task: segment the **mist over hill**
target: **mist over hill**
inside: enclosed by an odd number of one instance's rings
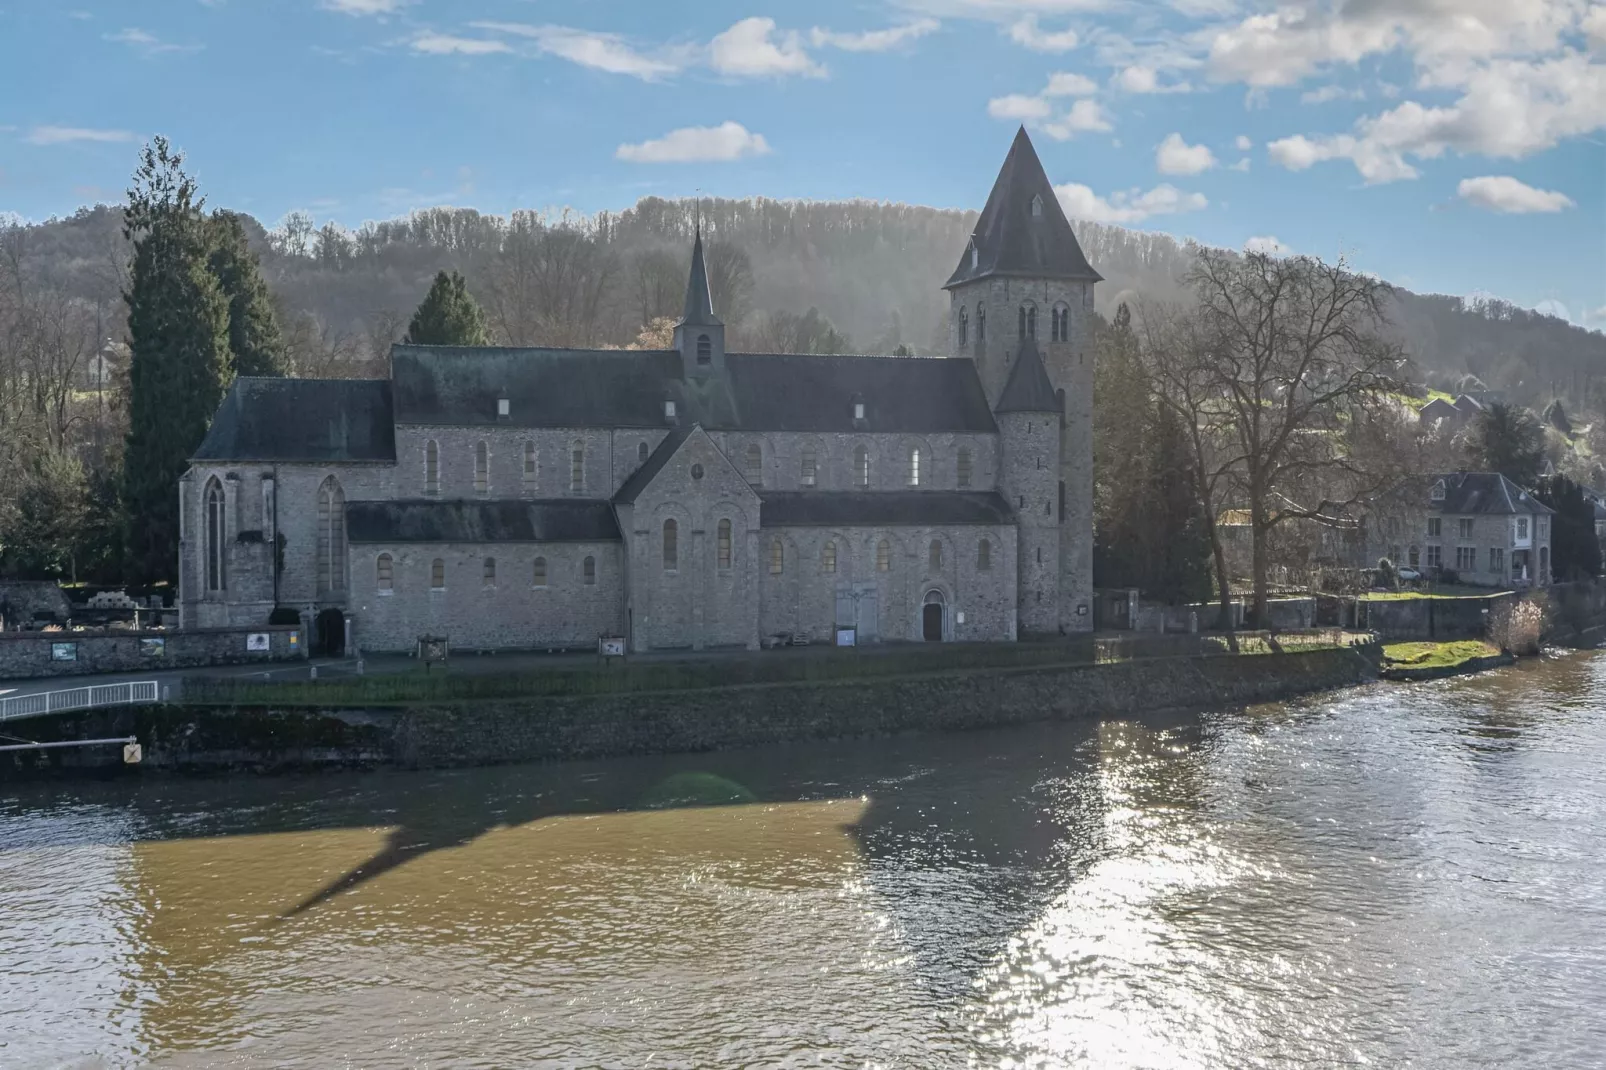
[[[702,219],[717,309],[733,326],[733,345],[756,349],[787,345],[820,348],[825,325],[837,332],[825,351],[883,352],[902,344],[919,353],[941,353],[946,345],[946,296],[940,288],[956,263],[977,213],[889,203],[706,199],[699,203],[650,197],[619,213],[550,217],[524,211],[505,218],[462,208],[435,208],[349,230],[293,214],[271,232],[249,216],[243,219],[275,297],[300,375],[382,375],[383,357],[439,270],[463,271],[501,341],[525,345],[629,345],[655,320],[678,314],[693,230]],[[1480,302],[1399,290],[1392,305],[1393,329],[1427,384],[1447,389],[1482,384],[1532,406],[1560,396],[1574,408],[1606,411],[1606,335],[1500,301]],[[103,337],[122,338],[122,291],[128,257],[120,207],[95,206],[64,219],[1,227],[3,266],[21,281],[71,300]],[[1089,259],[1107,280],[1097,290],[1097,309],[1107,317],[1121,301],[1182,299],[1192,247],[1168,235],[1088,222],[1073,224]],[[812,325],[799,323],[810,308],[818,311]]]

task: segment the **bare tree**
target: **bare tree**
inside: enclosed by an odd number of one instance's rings
[[[1403,356],[1398,346],[1384,340],[1386,283],[1351,271],[1342,257],[1332,265],[1311,257],[1288,257],[1200,248],[1189,279],[1198,299],[1198,324],[1213,366],[1218,425],[1230,440],[1248,507],[1252,541],[1253,617],[1265,626],[1269,586],[1267,536],[1280,522],[1318,517],[1335,505],[1345,507],[1376,494],[1398,475],[1394,471],[1371,471],[1349,447],[1354,436],[1364,434],[1367,416],[1399,389]]]
[[[705,255],[705,264],[715,311],[728,325],[739,325],[750,311],[754,282],[754,275],[749,255],[742,247],[730,242],[721,241],[709,243]]]
[[[633,300],[643,327],[660,318],[678,318],[681,311],[686,282],[686,265],[672,252],[666,249],[649,249],[637,256],[631,265],[630,280]]]
[[[550,227],[534,212],[515,212],[511,219],[500,250],[490,264],[487,302],[492,324],[510,345],[584,346],[596,342],[603,311],[603,301],[615,276],[616,262],[612,253],[586,223],[566,216]]]

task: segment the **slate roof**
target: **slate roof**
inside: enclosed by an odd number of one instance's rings
[[[642,465],[626,479],[614,496],[613,501],[624,504],[633,503],[641,492],[645,489],[690,436],[695,428],[678,428],[665,437]]]
[[[664,401],[675,400],[680,424],[700,423],[705,429],[834,432],[993,432],[996,428],[973,363],[967,359],[796,355],[728,354],[726,363],[729,380],[688,381],[681,378],[681,355],[676,351],[602,351],[529,348],[466,348],[398,345],[391,350],[396,419],[399,424],[540,427],[664,427]],[[497,418],[497,399],[510,400],[509,418]],[[865,420],[853,420],[854,402],[865,404]]]
[[[695,238],[681,325],[722,325],[722,321],[714,315],[704,259],[703,246],[699,227]]]
[[[1555,512],[1501,473],[1452,473],[1436,477],[1435,484],[1442,481],[1445,487],[1445,499],[1430,503],[1446,515],[1513,515],[1522,514],[1545,515]]]
[[[1034,338],[1027,336],[1022,342],[995,409],[997,413],[1014,412],[1059,413],[1062,407],[1044,366]]]
[[[207,434],[191,459],[202,461],[365,462],[395,461],[391,383],[381,380],[332,380],[238,377],[223,400]]]
[[[347,538],[350,543],[496,543],[617,541],[621,538],[611,505],[607,501],[585,500],[475,500],[348,501],[346,509]]]
[[[761,527],[806,526],[910,526],[1015,524],[1015,514],[1001,494],[991,491],[918,491],[790,492],[761,492]]]
[[[945,284],[946,288],[994,275],[1099,281],[1102,277],[1088,263],[1023,125],[1015,138],[957,268]],[[1042,214],[1034,217],[1031,210],[1033,196],[1042,198]]]

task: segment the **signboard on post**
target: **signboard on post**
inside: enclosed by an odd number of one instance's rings
[[[51,657],[53,661],[77,661],[77,642],[51,642]]]
[[[446,637],[428,636],[420,636],[418,640],[418,657],[427,672],[430,665],[434,663],[446,664],[449,654],[449,641]]]
[[[598,641],[599,654],[605,658],[612,657],[623,657],[626,653],[626,639],[622,637],[601,636]]]
[[[270,637],[268,633],[248,633],[246,637],[246,651],[251,652],[268,652],[270,648]]]
[[[839,627],[835,630],[835,645],[839,647],[852,647],[856,646],[856,627]]]

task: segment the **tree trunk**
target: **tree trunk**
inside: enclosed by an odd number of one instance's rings
[[[1230,585],[1223,546],[1216,526],[1213,522],[1210,526],[1211,544],[1218,584],[1219,600],[1219,614],[1218,625],[1225,633],[1229,649],[1232,653],[1238,653],[1238,644],[1231,609],[1231,598]]]

